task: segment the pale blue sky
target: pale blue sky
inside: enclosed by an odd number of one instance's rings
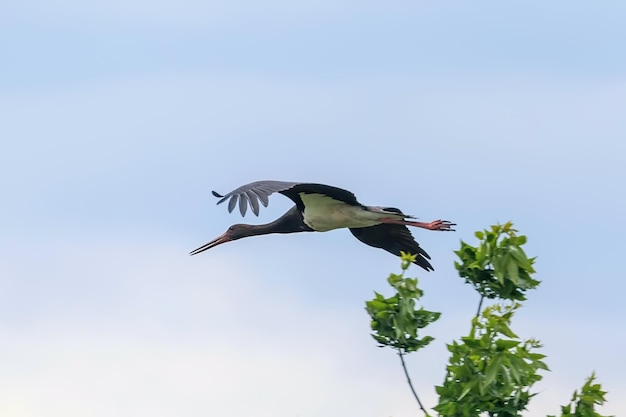
[[[626,102],[625,5],[617,2],[454,2],[290,2],[106,1],[12,2],[0,5],[0,186],[3,215],[0,219],[0,367],[0,414],[15,416],[318,416],[322,415],[409,416],[416,412],[393,352],[377,349],[369,334],[364,301],[385,288],[387,273],[398,270],[397,258],[359,243],[347,231],[253,238],[225,245],[193,258],[186,254],[242,219],[215,205],[209,190],[224,192],[259,179],[321,182],[349,189],[365,204],[396,206],[423,219],[447,218],[460,224],[455,235],[415,230],[415,237],[433,257],[434,273],[413,269],[425,288],[425,306],[445,314],[430,332],[438,338],[429,348],[407,358],[418,389],[429,406],[436,404],[432,386],[441,382],[447,356],[444,343],[466,333],[478,297],[457,277],[452,263],[461,238],[472,242],[474,230],[511,219],[529,239],[527,253],[537,257],[537,278],[543,281],[512,325],[521,336],[542,339],[552,372],[546,374],[528,416],[554,414],[593,369],[609,393],[605,414],[626,414],[623,352],[626,347],[623,266],[624,243]],[[276,195],[255,222],[271,221],[291,206],[288,199]]]

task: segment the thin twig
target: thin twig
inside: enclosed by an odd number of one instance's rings
[[[417,401],[420,408],[424,413],[426,417],[429,417],[429,415],[425,408],[421,402],[414,388],[410,377],[407,370],[404,359],[403,358],[404,354],[398,349],[398,354],[401,360],[402,365],[407,381],[414,396]]]
[[[484,295],[481,295],[481,296],[478,307],[476,314],[476,318],[478,319],[480,315],[481,310],[484,298]]]

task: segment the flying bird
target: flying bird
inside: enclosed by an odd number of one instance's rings
[[[246,237],[276,233],[323,232],[341,228],[348,228],[357,239],[370,246],[383,249],[400,257],[401,251],[417,255],[414,263],[426,270],[434,270],[429,261],[430,257],[413,238],[407,226],[412,226],[435,231],[454,231],[455,224],[445,220],[436,220],[428,223],[410,220],[416,218],[402,213],[399,209],[388,207],[366,206],[358,202],[354,194],[344,189],[322,184],[278,181],[258,181],[240,187],[224,195],[212,191],[213,196],[220,198],[217,205],[228,201],[228,211],[232,212],[237,205],[243,218],[249,207],[257,217],[260,209],[259,201],[263,206],[268,207],[270,194],[279,193],[294,201],[295,206],[273,222],[259,225],[241,224],[232,225],[222,235],[190,252],[192,256],[224,243]]]

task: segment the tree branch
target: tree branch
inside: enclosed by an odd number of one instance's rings
[[[428,413],[421,402],[414,388],[410,377],[403,357],[404,355],[400,349],[398,349],[398,354],[400,358],[404,372],[411,390],[414,396],[417,401],[420,408],[424,413],[426,417],[430,417]]]
[[[484,295],[481,295],[481,296],[478,307],[476,314],[476,318],[478,319],[480,315],[481,310],[484,299]]]

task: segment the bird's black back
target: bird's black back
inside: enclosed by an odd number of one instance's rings
[[[322,184],[310,183],[299,183],[286,190],[280,191],[280,193],[286,196],[296,203],[300,211],[304,211],[304,204],[299,194],[317,194],[326,196],[338,201],[340,201],[350,205],[358,206],[362,206],[357,200],[355,195],[351,192],[337,187]]]

